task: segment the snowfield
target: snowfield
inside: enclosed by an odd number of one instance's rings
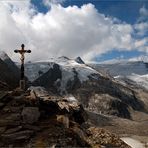
[[[52,64],[50,64],[47,62],[37,62],[33,63],[26,63],[25,66],[25,74],[30,81],[32,82],[42,75],[43,74],[47,72],[51,67],[52,69]]]
[[[129,79],[135,82],[136,84],[145,88],[148,90],[148,74],[144,75],[133,74],[129,76],[126,77]]]
[[[130,148],[147,148],[143,145],[145,144],[143,144],[139,141],[129,137],[124,137],[120,139],[122,140],[130,146],[132,147]]]
[[[74,60],[69,60],[63,59],[59,58],[61,59],[56,60],[56,64],[57,62],[60,66],[62,72],[62,76],[60,90],[67,92],[66,91],[66,87],[69,80],[72,81],[73,81],[76,74],[77,72],[78,76],[78,77],[81,83],[83,83],[85,81],[89,80],[89,76],[93,75],[91,74],[98,74],[96,75],[100,74],[95,70],[89,67],[84,64],[80,64],[78,63]]]
[[[66,57],[63,56],[56,59],[51,59],[48,61],[39,61],[32,63],[26,63],[25,66],[25,73],[29,80],[32,82],[34,81],[47,72],[48,72],[49,69],[53,69],[54,64],[58,64],[62,75],[61,79],[57,79],[55,82],[55,86],[60,80],[60,84],[59,91],[64,92],[66,92],[66,88],[69,81],[73,82],[76,77],[78,77],[79,81],[82,83],[85,81],[89,80],[89,77],[91,77],[94,79],[98,79],[100,73],[92,68],[84,64],[83,63],[80,58],[76,60],[77,59],[70,59]]]
[[[107,61],[100,63],[90,64],[93,68],[101,72],[101,71],[105,71],[108,74],[113,77],[117,80],[119,80],[122,84],[126,84],[126,83],[138,86],[138,87],[142,87],[148,90],[148,64],[145,59],[144,63],[143,61],[137,61],[133,59],[134,60],[130,59],[132,60],[113,60]]]

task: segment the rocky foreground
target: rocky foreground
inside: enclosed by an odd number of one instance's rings
[[[88,116],[83,108],[80,103],[73,98],[56,96],[52,94],[46,93],[46,91],[42,91],[42,93],[37,93],[35,89],[31,89],[24,92],[19,90],[11,91],[1,91],[0,94],[0,147],[9,147],[7,146],[16,147],[81,147],[112,148],[118,147],[119,148],[129,148],[129,146],[122,141],[118,136],[102,128],[96,127],[89,122],[88,121]]]

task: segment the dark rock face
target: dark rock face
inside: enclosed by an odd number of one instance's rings
[[[4,82],[0,81],[0,88],[1,92],[3,90],[8,90],[9,88],[9,86]]]
[[[0,77],[0,81],[4,82],[5,83],[6,83],[9,88],[9,89],[13,89],[17,87],[18,87],[20,78],[20,70],[16,65],[9,57],[6,53],[3,52],[0,59],[0,72],[1,70]],[[27,79],[25,76],[25,80],[27,81]],[[26,82],[26,86],[28,85]]]
[[[53,64],[53,68],[51,68],[47,71],[49,72],[44,73],[42,76],[35,80],[32,84],[34,86],[43,86],[48,89],[52,89],[54,92],[56,89],[54,85],[56,80],[57,81],[59,78],[60,80],[62,76],[60,68],[58,64]]]
[[[144,63],[147,69],[148,69],[148,63]]]
[[[105,114],[117,115],[118,116],[126,118],[130,118],[130,112],[129,108],[132,108],[133,110],[142,111],[147,111],[145,110],[144,109],[144,103],[136,97],[133,91],[128,88],[121,85],[117,83],[110,80],[110,79],[105,78],[101,77],[98,81],[90,81],[86,82],[78,89],[72,94],[75,95],[87,110]]]
[[[14,71],[16,70],[12,71],[7,64],[0,59],[0,81],[2,81],[2,82],[7,84],[10,89],[17,87],[19,83],[19,79],[18,74],[16,71],[17,75],[15,75]]]
[[[12,60],[8,57],[9,58],[4,59],[3,62],[7,64],[8,68],[12,71],[15,76],[15,77],[20,78],[20,70],[19,69]]]
[[[81,84],[81,83],[78,77],[78,73],[74,67],[73,69],[74,76],[73,80],[69,80],[67,83],[66,88],[67,92],[70,93],[75,90],[79,88],[80,88]]]
[[[85,64],[83,60],[82,61],[81,57],[78,57],[74,60],[78,63],[81,64]]]

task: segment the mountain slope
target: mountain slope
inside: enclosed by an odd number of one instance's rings
[[[55,87],[61,94],[65,94],[68,91],[74,88],[74,86],[78,85],[83,82],[89,80],[89,76],[90,77],[93,79],[97,79],[99,75],[99,73],[95,70],[84,64],[79,64],[83,62],[80,59],[80,57],[78,63],[76,60],[70,59],[66,57],[60,57],[56,59],[51,59],[47,62],[42,62],[28,63],[25,65],[26,69],[26,74],[30,81],[32,81],[33,86],[34,85],[49,86],[55,86]]]
[[[17,77],[16,76],[13,71],[9,68],[9,66],[0,59],[0,81],[2,81],[2,82],[7,84],[8,85],[10,89],[15,88],[17,85],[18,87],[19,82],[19,78]]]
[[[37,79],[32,82],[32,85],[38,86],[39,85],[44,87],[48,90],[52,91],[55,93],[62,95],[71,94],[77,98],[83,105],[87,110],[95,112],[114,115],[127,118],[131,118],[131,110],[146,112],[148,111],[147,109],[148,105],[147,103],[145,104],[132,88],[128,85],[124,85],[115,80],[115,79],[104,76],[94,69],[85,64],[81,64],[72,59],[65,57],[61,57],[56,59],[51,59],[47,62],[39,62],[27,64],[26,69],[27,70],[27,67],[35,67],[37,75],[40,70],[43,70],[39,68],[44,67],[46,72],[41,73],[41,75],[37,77]],[[27,76],[31,77],[31,73],[29,74],[29,71],[26,71],[29,75]]]
[[[20,76],[20,70],[19,69],[15,64],[10,58],[4,51],[0,51],[0,58],[3,62],[7,64],[8,68],[12,71],[15,76],[19,78]]]
[[[142,87],[148,90],[148,63],[147,63],[140,61],[117,61],[115,62],[109,62],[111,63],[106,62],[105,64],[89,64],[90,66],[99,71],[102,73],[106,73],[104,74],[109,75],[120,81],[125,83],[126,85],[127,83],[133,85],[135,88],[135,84],[138,87]]]

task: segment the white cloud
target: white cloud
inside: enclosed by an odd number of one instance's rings
[[[140,23],[134,25],[136,26],[134,26],[136,30],[138,35],[142,36],[148,33],[148,22],[142,22]]]
[[[53,4],[61,4],[66,0],[43,0],[43,3],[44,5],[49,7]]]
[[[140,12],[140,16],[138,20],[139,21],[146,21],[147,20],[148,22],[148,11],[144,5],[141,9],[140,7],[139,14]]]
[[[135,30],[136,28],[137,34],[137,35],[142,36],[146,35],[147,33],[148,35],[148,9],[144,8],[146,7],[144,6],[142,7],[141,7],[139,11],[140,15],[140,17],[138,19],[137,24],[134,25]]]
[[[148,37],[146,37],[140,40],[136,40],[135,43],[135,48],[137,48],[141,51],[146,51],[144,52],[148,53]]]
[[[0,48],[6,51],[14,60],[18,59],[18,55],[12,52],[13,50],[20,47],[21,43],[25,43],[26,47],[32,50],[32,55],[27,56],[28,60],[39,60],[48,59],[49,57],[53,57],[65,55],[65,56],[72,57],[81,56],[86,60],[90,60],[96,56],[107,52],[113,49],[124,50],[130,50],[134,49],[138,47],[140,50],[147,51],[147,46],[145,46],[145,42],[139,43],[132,37],[134,30],[132,25],[120,22],[114,22],[115,18],[106,17],[95,9],[94,5],[90,4],[84,5],[80,8],[76,6],[70,6],[66,8],[63,7],[59,4],[52,4],[50,10],[45,14],[37,12],[31,4],[29,0],[21,2],[18,1],[14,2],[10,1],[0,2],[0,19]]]

